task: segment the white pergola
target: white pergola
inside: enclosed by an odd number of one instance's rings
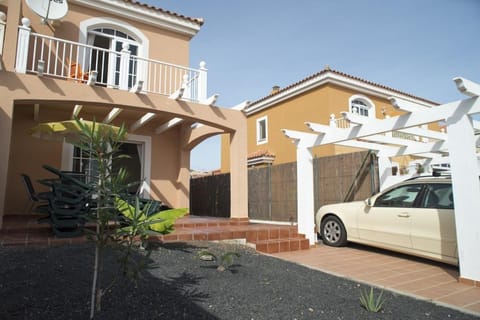
[[[464,78],[453,78],[459,90],[470,98],[445,104],[429,109],[395,97],[390,99],[393,106],[405,112],[401,115],[383,119],[372,119],[349,113],[342,113],[354,125],[347,129],[307,122],[306,124],[314,133],[282,129],[283,133],[295,143],[297,150],[297,196],[298,232],[306,235],[311,244],[315,244],[314,218],[314,200],[313,157],[311,148],[322,145],[333,144],[375,150],[379,158],[380,182],[384,181],[391,166],[390,157],[406,155],[417,155],[426,159],[427,163],[433,159],[448,155],[451,171],[454,196],[457,243],[461,278],[480,282],[480,257],[479,253],[480,243],[480,186],[476,147],[478,141],[474,134],[474,126],[471,116],[480,112],[480,85]],[[424,129],[418,127],[435,121],[443,121],[448,129],[446,133]],[[399,131],[404,133],[422,137],[421,142],[391,137],[390,132]]]

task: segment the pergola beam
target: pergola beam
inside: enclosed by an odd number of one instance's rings
[[[120,108],[114,107],[116,108],[112,108],[112,109],[106,117],[104,118],[103,123],[109,124],[110,123],[122,112],[122,109]]]
[[[415,127],[411,128],[396,130],[399,132],[431,139],[442,140],[446,139],[446,133]],[[365,124],[369,123],[370,125],[374,125],[382,122],[384,120],[370,118],[356,114],[348,112],[341,112],[342,116],[347,120],[353,123],[358,124]]]
[[[471,97],[476,97],[480,96],[480,84],[478,84],[462,77],[456,77],[452,79],[455,83],[459,91],[464,94]]]
[[[317,140],[323,135],[309,133],[300,131],[285,129],[281,129],[282,132],[286,137],[295,141],[295,143],[300,143],[300,145],[307,147],[315,145]]]
[[[403,111],[408,113],[417,112],[420,110],[425,109],[425,107],[420,105],[403,99],[392,97],[389,98],[389,99],[392,105],[395,109]]]
[[[76,104],[74,107],[71,118],[73,119],[77,118],[83,107],[83,105]]]
[[[157,128],[155,131],[156,134],[160,134],[180,124],[184,121],[182,118],[174,117],[176,118],[174,118],[159,126]]]
[[[134,132],[154,118],[157,115],[154,113],[150,112],[145,114],[141,117],[141,118],[131,125],[129,132]]]
[[[356,138],[361,138],[372,135],[414,127],[452,117],[456,112],[457,108],[465,108],[467,114],[474,114],[480,112],[480,100],[473,98],[454,102],[438,106],[433,109],[421,110],[419,111],[381,120],[375,123],[375,125],[364,126],[360,125],[345,129],[332,128],[328,126],[309,122],[306,123],[311,130],[320,133],[325,133],[329,129],[336,129],[331,132],[322,136],[318,135],[318,139],[316,141],[316,145],[336,143]],[[315,141],[313,138],[309,140]],[[309,146],[313,147],[314,145]]]

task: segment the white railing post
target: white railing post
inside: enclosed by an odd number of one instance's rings
[[[131,54],[129,50],[129,44],[127,43],[123,43],[122,46],[120,61],[119,76],[119,89],[124,90],[128,90],[129,68],[130,58]]]
[[[19,27],[17,47],[16,63],[15,68],[16,72],[22,73],[26,73],[28,56],[29,46],[29,41],[31,29],[30,28],[30,20],[24,16],[21,20],[22,26]]]
[[[329,122],[329,126],[332,127],[337,127],[336,119],[335,118],[335,114],[331,114],[330,117]]]
[[[6,15],[5,13],[0,11],[0,56],[2,56],[3,52],[3,47],[4,39],[6,24]]]
[[[200,65],[200,69],[198,79],[198,92],[197,99],[198,101],[202,101],[207,99],[207,75],[206,62],[201,60]]]

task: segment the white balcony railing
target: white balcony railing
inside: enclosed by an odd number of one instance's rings
[[[28,19],[23,18],[19,31],[16,67],[16,72],[27,73],[35,73],[39,75],[66,79],[81,83],[94,84],[112,88],[165,95],[169,96],[182,88],[183,92],[182,99],[197,101],[206,100],[206,70],[202,64],[199,70],[136,56],[131,54],[128,44],[124,43],[122,51],[116,51],[30,32]]]

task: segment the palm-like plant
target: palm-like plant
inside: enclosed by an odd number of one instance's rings
[[[139,271],[149,267],[147,262],[150,255],[150,251],[141,260],[135,259],[135,251],[143,247],[143,243],[147,238],[151,230],[166,233],[172,232],[175,219],[186,213],[186,209],[169,210],[157,213],[149,217],[140,208],[138,198],[134,207],[121,199],[130,185],[126,183],[128,174],[124,168],[114,169],[111,164],[115,160],[125,156],[120,153],[120,146],[127,133],[124,125],[117,129],[104,125],[98,125],[94,122],[87,124],[79,120],[75,120],[80,131],[79,138],[74,144],[89,154],[90,158],[95,162],[95,174],[90,176],[91,193],[94,197],[90,219],[95,225],[95,231],[89,232],[89,238],[95,242],[95,254],[91,298],[90,319],[94,317],[95,311],[100,311],[102,298],[107,289],[113,285],[115,279],[106,288],[102,287],[100,279],[103,272],[103,257],[104,251],[110,244],[115,244],[115,248],[120,249],[120,267],[123,275],[134,277],[138,275]],[[118,220],[121,213],[123,216],[122,223]]]

